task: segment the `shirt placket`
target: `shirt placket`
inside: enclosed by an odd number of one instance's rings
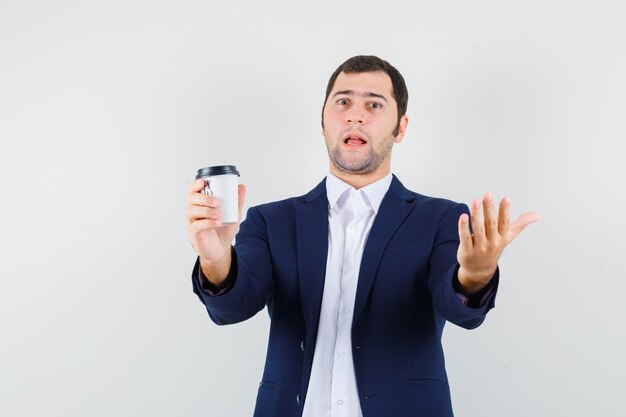
[[[364,203],[361,196],[355,193],[350,196],[344,214],[345,234],[343,260],[340,283],[340,295],[337,316],[337,335],[334,352],[333,365],[333,376],[331,405],[333,417],[350,417],[350,410],[355,410],[355,405],[346,403],[348,398],[358,398],[358,393],[350,391],[356,391],[356,385],[350,382],[348,378],[354,378],[351,344],[351,330],[352,318],[361,254],[358,250],[362,237],[363,227],[370,210]]]

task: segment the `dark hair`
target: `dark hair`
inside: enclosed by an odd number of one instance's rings
[[[398,120],[393,135],[397,135],[401,118],[406,114],[408,99],[408,91],[403,77],[398,70],[386,61],[374,56],[359,55],[350,58],[340,65],[331,76],[328,82],[324,103],[322,110],[322,127],[324,126],[323,113],[326,102],[338,76],[342,72],[347,74],[352,73],[374,72],[381,71],[387,74],[391,79],[393,90],[393,97],[396,102],[398,115]]]

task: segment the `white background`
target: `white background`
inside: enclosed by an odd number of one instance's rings
[[[355,54],[377,54],[401,70],[409,87],[409,127],[404,142],[394,149],[393,170],[407,187],[418,192],[467,202],[487,191],[512,198],[514,214],[536,209],[544,216],[507,249],[501,261],[502,279],[496,307],[481,328],[470,332],[449,325],[443,337],[455,411],[458,416],[623,416],[626,409],[623,256],[626,231],[623,158],[626,135],[626,8],[621,1],[505,0],[391,1],[239,1],[226,4],[207,1],[0,1],[0,416],[251,416],[265,355],[269,319],[265,310],[242,325],[215,327],[191,289],[190,273],[195,257],[186,237],[184,214],[187,187],[200,166],[236,163],[249,190],[246,207],[307,192],[327,173],[327,158],[320,127],[320,114],[327,78],[342,61]]]

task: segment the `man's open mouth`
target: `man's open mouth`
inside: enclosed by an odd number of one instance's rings
[[[362,145],[367,143],[367,141],[359,135],[357,134],[353,134],[351,133],[344,138],[344,143],[351,146],[357,146]]]

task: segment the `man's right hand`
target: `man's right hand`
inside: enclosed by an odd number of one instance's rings
[[[221,224],[222,214],[219,208],[220,202],[216,196],[201,194],[205,184],[202,178],[194,181],[188,189],[188,204],[186,210],[187,225],[190,242],[200,259],[200,265],[204,274],[211,283],[219,287],[227,276],[231,266],[231,244],[238,231],[242,215],[246,187],[241,183],[238,188],[239,223]]]

